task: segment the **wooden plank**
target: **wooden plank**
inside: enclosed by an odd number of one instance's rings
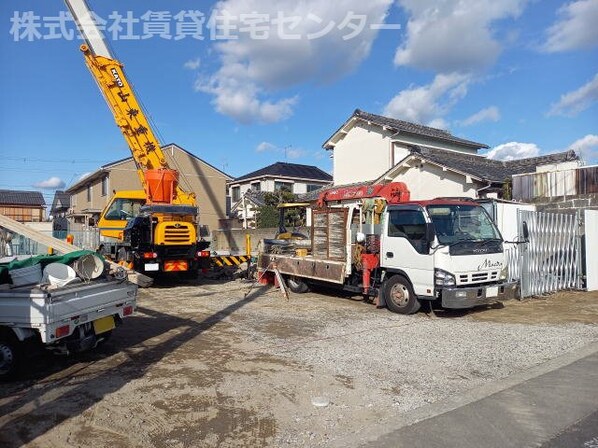
[[[61,240],[35,230],[19,222],[0,214],[0,226],[44,245],[64,254],[82,250],[80,247],[69,244]],[[107,260],[111,267],[115,269],[123,269],[127,272],[128,280],[136,284],[141,287],[149,287],[153,282],[152,278],[130,269],[127,269],[110,260]]]

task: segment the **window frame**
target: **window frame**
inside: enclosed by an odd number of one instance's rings
[[[393,208],[388,211],[388,224],[386,234],[389,238],[405,238],[417,252],[421,254],[428,254],[428,248],[426,242],[426,230],[427,222],[424,209],[420,207],[411,207],[407,208]],[[397,215],[401,216],[408,213],[414,213],[421,217],[421,223],[417,222],[411,223],[405,223],[402,225],[393,222],[393,217]],[[407,232],[405,228],[406,224],[410,227],[421,227],[416,234],[413,232]],[[398,229],[399,225],[402,229]]]

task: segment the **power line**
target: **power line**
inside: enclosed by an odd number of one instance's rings
[[[4,160],[13,161],[31,162],[58,163],[70,163],[74,164],[79,163],[106,163],[106,160],[78,159],[47,159],[31,157],[3,157]]]

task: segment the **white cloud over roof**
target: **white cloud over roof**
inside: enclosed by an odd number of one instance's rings
[[[490,106],[479,111],[474,114],[463,120],[459,123],[463,126],[470,126],[478,123],[485,122],[495,122],[499,121],[501,117],[498,107],[494,106]]]
[[[406,39],[396,52],[394,61],[397,66],[409,66],[443,73],[459,71],[477,71],[493,64],[502,50],[502,45],[493,33],[493,22],[510,17],[518,17],[528,0],[447,0],[440,2],[436,0],[399,0],[398,2],[409,14]]]
[[[239,18],[244,14],[261,14],[268,17],[268,21],[259,24],[260,35],[268,35],[267,39],[253,38],[249,33],[238,33],[238,38],[221,42],[214,46],[221,65],[215,72],[197,79],[195,90],[213,95],[212,104],[219,113],[229,116],[241,123],[273,123],[290,117],[300,97],[294,95],[275,95],[279,91],[305,82],[326,83],[340,78],[358,66],[369,53],[378,31],[367,26],[354,36],[349,38],[353,31],[349,26],[341,27],[349,12],[356,16],[367,16],[367,24],[382,23],[393,0],[340,0],[336,2],[325,2],[317,0],[306,0],[299,2],[292,0],[225,0],[217,3],[212,18],[226,15]],[[294,39],[288,36],[301,36]]]
[[[575,90],[562,95],[559,101],[552,105],[548,115],[557,115],[574,116],[587,109],[594,103],[598,101],[598,72],[592,80]]]
[[[442,118],[461,99],[466,95],[470,77],[462,74],[454,73],[450,74],[438,74],[431,83],[427,85],[411,87],[400,92],[385,106],[383,114],[390,117],[436,127],[445,128],[446,124]]]
[[[56,189],[60,189],[64,188],[66,184],[63,180],[58,177],[52,176],[54,177],[51,177],[46,180],[38,182],[33,184],[33,187],[43,189],[53,190]]]
[[[550,27],[546,31],[547,36],[546,41],[542,47],[542,50],[548,52],[557,52],[581,49],[587,49],[598,46],[598,1],[594,0],[579,0],[567,4],[561,7],[558,11],[558,20]]]
[[[589,134],[572,143],[568,148],[575,151],[583,159],[587,161],[594,162],[598,157],[598,135],[593,134]]]
[[[509,142],[497,146],[493,148],[485,155],[491,159],[507,161],[539,156],[540,152],[540,148],[535,144],[531,143]]]

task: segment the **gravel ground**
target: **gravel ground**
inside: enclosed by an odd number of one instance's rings
[[[294,295],[287,302],[278,291],[256,288],[244,299],[249,285],[241,281],[156,288],[140,291],[139,312],[117,331],[107,346],[83,359],[44,359],[26,379],[0,388],[0,446],[190,447],[203,446],[359,446],[362,429],[388,428],[409,411],[521,371],[598,340],[598,318],[586,319],[585,323],[535,318],[539,306],[550,317],[570,299],[566,296],[479,311],[401,316],[351,298],[318,293]],[[575,295],[575,307],[598,300],[598,294]],[[517,316],[527,316],[524,323],[511,323],[514,309]]]

